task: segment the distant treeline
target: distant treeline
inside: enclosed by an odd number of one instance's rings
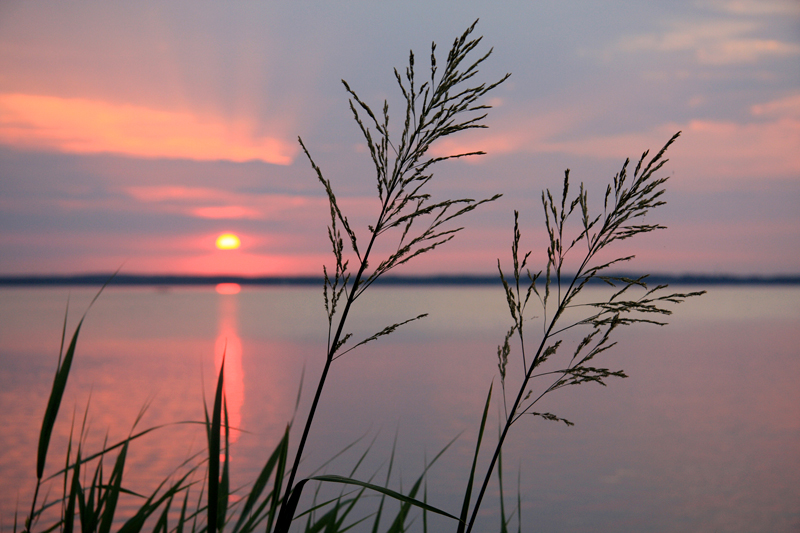
[[[314,286],[323,284],[322,277],[312,276],[276,276],[250,277],[226,275],[202,276],[176,275],[151,275],[117,274],[108,284],[120,286],[208,286],[223,283],[234,283],[244,286]],[[755,275],[707,275],[701,274],[667,275],[660,274],[647,276],[646,281],[649,286],[661,284],[702,286],[717,285],[793,285],[800,284],[800,275],[759,276]],[[443,275],[391,276],[381,277],[376,283],[384,286],[407,285],[447,286],[483,286],[500,284],[499,275]],[[81,275],[22,275],[0,276],[0,286],[101,286],[112,278],[112,274],[83,274]],[[638,275],[622,273],[615,276],[637,279]],[[591,284],[603,284],[602,280],[594,279]]]

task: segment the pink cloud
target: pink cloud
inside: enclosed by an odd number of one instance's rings
[[[145,202],[159,202],[175,200],[218,200],[227,193],[223,191],[210,188],[177,186],[134,186],[125,188],[125,192],[137,200]]]
[[[576,104],[570,108],[547,111],[541,111],[542,106],[530,106],[515,113],[499,119],[488,129],[475,130],[446,138],[434,144],[430,151],[431,155],[439,157],[456,154],[483,151],[489,156],[531,151],[531,147],[542,143],[552,136],[567,133],[577,125],[594,117],[598,111],[588,105]],[[480,163],[481,157],[472,157],[465,160],[472,163]]]
[[[731,179],[798,179],[800,173],[800,93],[751,107],[752,119],[740,122],[717,120],[696,119],[681,123],[665,123],[646,130],[614,135],[581,136],[575,133],[582,122],[566,113],[554,112],[544,116],[528,119],[523,116],[512,119],[507,124],[480,132],[481,136],[459,138],[435,146],[435,155],[483,149],[491,156],[513,153],[560,153],[577,156],[620,160],[637,158],[647,148],[653,156],[675,132],[682,131],[682,136],[669,152],[670,168],[680,174],[676,184],[684,180],[691,180],[691,186],[696,189],[720,186]]]
[[[263,213],[259,210],[247,207],[235,205],[230,205],[226,206],[216,206],[200,207],[194,208],[189,211],[191,215],[201,218],[216,219],[258,219],[263,218]]]
[[[296,195],[272,194],[243,194],[215,188],[178,186],[168,185],[164,186],[141,186],[125,187],[125,193],[142,203],[149,204],[149,209],[165,212],[179,212],[194,217],[210,219],[265,219],[274,220],[294,216],[299,218],[305,216],[310,212],[318,212],[320,208],[327,206],[327,199],[319,197],[307,197]]]
[[[0,143],[28,149],[41,149],[83,154],[98,153],[114,153],[147,158],[181,158],[201,161],[224,160],[239,162],[254,160],[283,165],[289,165],[297,153],[296,144],[276,137],[254,135],[255,125],[244,121],[229,121],[209,116],[198,116],[187,112],[165,111],[138,106],[78,98],[69,98],[24,94],[0,94]]]
[[[693,54],[697,64],[713,66],[755,63],[767,57],[788,57],[800,55],[800,46],[795,43],[750,36],[762,26],[758,23],[751,21],[717,19],[703,22],[684,21],[671,23],[671,29],[661,32],[624,36],[610,48],[602,53],[608,58],[618,51],[633,54],[640,54],[649,52],[672,53],[681,52]]]
[[[800,93],[796,94],[761,104],[754,105],[751,109],[751,114],[755,116],[778,117],[778,118],[785,117],[800,118]]]
[[[733,178],[773,178],[796,179],[800,171],[800,153],[796,150],[800,143],[800,121],[789,117],[770,122],[756,122],[745,124],[726,121],[693,120],[683,124],[667,124],[650,131],[611,136],[592,137],[568,141],[543,143],[533,149],[542,152],[560,152],[574,155],[622,159],[638,155],[642,150],[650,148],[652,156],[674,132],[682,131],[682,137],[670,150],[671,168],[680,168],[683,175],[692,179],[696,187],[698,178],[707,183],[723,181]]]

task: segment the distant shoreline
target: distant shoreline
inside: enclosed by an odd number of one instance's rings
[[[212,286],[222,283],[234,283],[244,286],[316,286],[322,284],[322,276],[271,276],[253,277],[226,275],[202,276],[178,275],[152,275],[118,274],[111,280],[110,285],[119,286]],[[676,285],[708,286],[715,285],[800,285],[800,275],[759,276],[755,275],[717,275],[695,274],[673,275],[656,274],[649,276],[646,280],[649,285],[665,284]],[[375,283],[383,286],[487,286],[500,284],[499,275],[455,275],[444,274],[434,275],[384,276]],[[81,274],[79,275],[10,275],[0,276],[0,287],[81,286],[101,286],[111,278],[111,274]],[[613,275],[635,278],[639,275],[626,273],[618,273]],[[599,279],[592,283],[602,283]]]

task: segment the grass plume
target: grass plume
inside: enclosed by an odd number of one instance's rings
[[[344,88],[350,96],[350,110],[364,137],[374,166],[380,211],[375,222],[366,228],[365,245],[340,209],[330,181],[326,179],[301,139],[300,144],[329,199],[331,221],[328,232],[334,258],[333,275],[324,267],[323,299],[328,318],[328,343],[325,363],[285,489],[284,506],[289,504],[300,462],[331,365],[352,335],[344,331],[350,309],[361,294],[384,274],[420,255],[431,251],[449,241],[464,228],[451,226],[454,221],[484,203],[496,200],[500,195],[480,200],[468,198],[433,200],[425,188],[433,178],[432,166],[445,160],[483,154],[479,152],[453,154],[448,156],[430,156],[428,152],[433,142],[465,130],[486,127],[483,121],[490,106],[480,103],[480,98],[507,79],[508,75],[491,84],[471,82],[482,62],[490,56],[491,50],[474,60],[469,59],[482,39],[471,37],[477,20],[453,43],[441,73],[437,62],[435,42],[431,47],[430,78],[417,87],[414,53],[409,53],[409,63],[403,76],[395,69],[394,74],[405,103],[404,123],[399,139],[393,139],[389,126],[389,104],[384,100],[381,113],[375,113],[343,79]],[[378,238],[393,232],[400,233],[395,250],[384,257],[372,259],[373,248]],[[357,347],[390,333],[402,325],[423,318],[425,313],[388,326],[352,347]],[[369,271],[370,262],[378,264]],[[351,270],[351,260],[356,266]]]
[[[680,132],[674,135],[654,157],[647,159],[649,152],[644,152],[638,162],[632,176],[628,175],[629,159],[607,187],[601,214],[590,214],[588,195],[582,182],[576,195],[570,197],[569,169],[565,173],[560,199],[556,200],[548,188],[541,194],[548,240],[545,269],[533,274],[527,266],[532,252],[520,253],[519,213],[515,211],[512,250],[513,277],[508,280],[498,259],[499,274],[504,289],[512,324],[498,349],[498,364],[503,394],[504,424],[465,531],[472,531],[494,468],[501,456],[503,444],[512,425],[527,415],[572,426],[572,421],[552,413],[535,411],[536,404],[546,395],[561,388],[591,382],[605,386],[606,379],[627,377],[622,370],[612,370],[595,364],[595,359],[617,343],[610,340],[617,327],[643,323],[665,325],[663,318],[673,313],[665,304],[676,304],[706,292],[668,293],[666,284],[648,288],[646,276],[633,279],[607,273],[612,267],[631,260],[635,256],[619,256],[611,260],[599,260],[598,255],[616,242],[665,228],[657,224],[644,223],[645,216],[665,202],[661,199],[667,178],[655,176],[667,161],[664,156],[669,146],[678,139]],[[516,337],[523,371],[521,382],[509,409],[505,388],[512,338]],[[542,332],[532,357],[526,349],[526,324],[529,303],[538,300],[542,316]],[[606,299],[580,304],[577,297],[588,283],[595,279],[603,280],[612,290]],[[587,330],[572,354],[562,357],[564,334],[581,329]],[[566,275],[567,255],[575,256],[574,274]],[[579,218],[575,235],[568,236],[569,223],[576,214]],[[580,318],[568,321],[564,317],[568,310],[584,311]],[[551,369],[544,366],[550,359],[561,361]],[[466,495],[472,489],[470,477]],[[634,296],[635,289],[640,289],[641,294]]]

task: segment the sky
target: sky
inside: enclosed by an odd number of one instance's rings
[[[466,215],[454,240],[398,269],[397,274],[496,273],[498,257],[508,267],[515,209],[520,212],[521,247],[532,250],[532,269],[544,268],[546,244],[541,203],[542,188],[559,192],[567,167],[574,185],[585,182],[592,210],[602,210],[602,192],[627,157],[637,160],[645,150],[657,151],[678,130],[683,134],[668,151],[666,203],[646,218],[669,229],[624,242],[615,252],[637,256],[626,270],[670,274],[798,274],[800,267],[800,4],[796,0],[640,1],[512,1],[492,4],[474,1],[338,2],[49,2],[5,0],[0,9],[0,275],[122,272],[150,274],[318,275],[332,262],[326,227],[330,220],[326,195],[296,139],[301,137],[363,241],[379,210],[371,160],[348,106],[342,78],[375,109],[387,99],[395,135],[402,125],[403,103],[391,69],[404,69],[413,48],[419,73],[426,73],[432,40],[441,65],[452,41],[478,18],[479,54],[493,50],[475,79],[489,84],[510,71],[512,77],[486,96],[488,128],[458,133],[432,146],[432,154],[482,149],[486,155],[436,165],[429,190],[434,199],[503,197]],[[240,236],[241,248],[219,251],[214,243],[222,232]],[[389,235],[375,250],[384,255],[397,241]]]

